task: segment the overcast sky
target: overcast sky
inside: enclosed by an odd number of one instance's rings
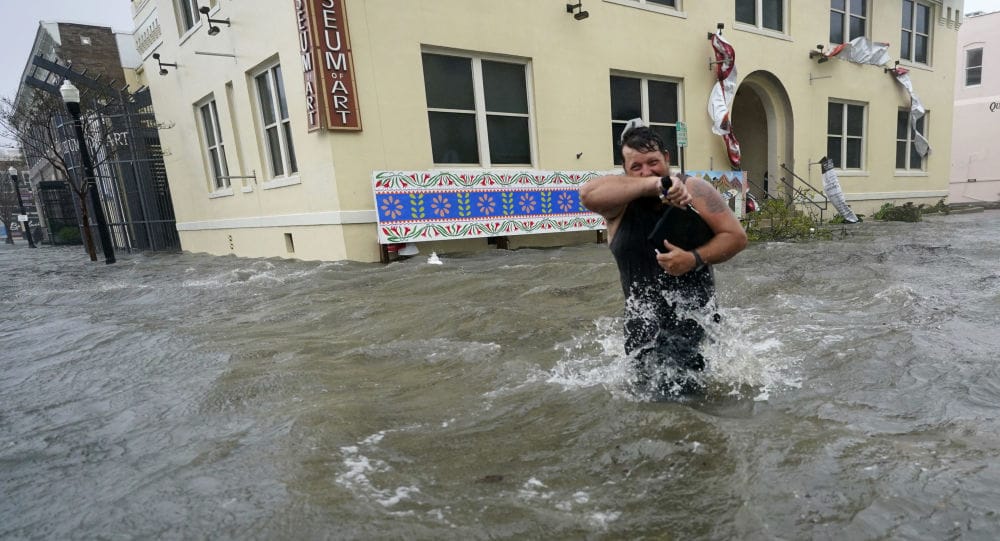
[[[967,13],[977,11],[989,12],[994,11],[1000,11],[1000,0],[965,0],[964,5],[964,12]]]
[[[0,96],[12,97],[15,93],[38,28],[39,21],[49,21],[72,22],[108,26],[115,30],[132,33],[133,25],[131,14],[131,2],[127,0],[0,0],[0,11],[3,15],[3,30],[0,34]],[[980,11],[1000,11],[1000,0],[964,0],[965,12]],[[0,147],[9,146],[9,142],[0,140]]]
[[[0,0],[0,12],[3,16],[3,29],[0,33],[0,96],[13,97],[18,87],[18,83],[28,59],[40,21],[50,21],[71,22],[104,26],[109,26],[116,31],[132,32],[131,4],[129,0]],[[0,139],[0,147],[8,147],[10,142]]]

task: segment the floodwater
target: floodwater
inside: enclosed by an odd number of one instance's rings
[[[862,223],[832,241],[756,244],[716,271],[723,322],[707,349],[709,389],[687,401],[641,402],[628,395],[620,321],[623,299],[606,245],[441,255],[442,265],[429,265],[425,254],[389,265],[258,260],[188,254],[123,256],[115,266],[89,262],[81,249],[0,247],[0,539],[203,539],[995,539],[1000,527],[1000,331],[1000,212],[931,217],[920,223]]]

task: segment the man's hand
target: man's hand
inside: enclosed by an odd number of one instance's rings
[[[683,208],[690,204],[692,202],[692,198],[683,182],[678,177],[674,176],[670,177],[672,184],[666,194],[662,199],[666,202],[676,207]]]
[[[664,271],[673,276],[680,276],[694,269],[697,264],[693,253],[675,246],[664,240],[665,251],[658,252],[656,258],[658,263]]]

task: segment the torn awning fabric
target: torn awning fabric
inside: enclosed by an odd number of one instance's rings
[[[909,123],[914,135],[914,147],[921,156],[924,157],[931,151],[927,138],[917,130],[917,123],[925,114],[925,109],[913,89],[912,83],[907,69],[902,67],[897,66],[892,71],[897,81],[906,89],[909,94],[911,101],[909,117]]]
[[[862,36],[843,44],[838,45],[829,51],[826,56],[840,59],[859,64],[868,64],[886,67],[904,89],[908,92],[911,102],[910,107],[909,122],[915,138],[914,145],[917,151],[922,157],[926,157],[930,149],[927,139],[917,130],[917,122],[925,115],[925,110],[914,90],[907,69],[899,66],[887,67],[891,60],[888,51],[888,43],[872,42]]]
[[[865,36],[860,36],[848,42],[836,46],[827,53],[827,57],[834,57],[856,63],[884,66],[890,62],[890,57],[888,53],[889,44],[880,42],[871,42]]]
[[[835,165],[832,159],[824,156],[820,162],[823,175],[823,190],[828,198],[847,223],[856,223],[860,221],[847,203],[835,171]]]
[[[722,37],[721,30],[711,36],[711,44],[715,59],[714,65],[717,82],[713,85],[708,104],[708,112],[713,122],[712,129],[713,133],[722,136],[725,143],[729,160],[734,169],[740,169],[741,155],[740,146],[732,130],[730,112],[735,94],[737,74],[735,67],[735,53],[733,47]]]

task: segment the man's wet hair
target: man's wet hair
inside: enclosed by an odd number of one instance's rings
[[[669,155],[664,142],[659,135],[647,126],[641,126],[629,130],[622,135],[622,143],[619,149],[620,158],[622,149],[626,146],[643,153],[654,151],[665,152]]]

